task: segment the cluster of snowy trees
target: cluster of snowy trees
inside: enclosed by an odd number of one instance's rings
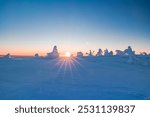
[[[113,51],[109,51],[108,49],[105,49],[104,51],[101,49],[99,49],[95,56],[114,56],[112,55],[120,56],[133,55],[135,55],[135,51],[132,50],[131,46],[127,46],[129,47],[123,51],[122,50],[118,50],[114,51],[117,53],[115,54],[114,55]],[[89,56],[94,56],[94,51],[90,50],[89,49],[89,53],[85,53]],[[77,52],[77,57],[79,57],[83,56],[83,53],[81,52]],[[142,53],[144,55],[148,55],[146,53]]]
[[[115,56],[128,56],[128,62],[131,63],[135,61],[137,61],[137,60],[136,56],[135,51],[132,50],[131,46],[127,46],[129,47],[123,51],[122,50],[118,50],[114,51],[116,52]],[[104,51],[101,49],[100,48],[96,54],[96,56],[113,56],[113,54],[114,56],[113,51],[108,51],[108,49],[105,49]],[[90,49],[89,53],[85,53],[89,56],[94,56],[94,51],[91,51]],[[83,53],[81,52],[77,52],[77,57],[82,57],[83,55]],[[144,56],[142,55],[149,55],[145,52],[142,53],[140,55]]]
[[[106,49],[103,51],[102,49],[98,49],[98,52],[94,55],[94,51],[90,50],[89,51],[87,54],[86,52],[87,56],[113,56],[113,55],[120,56],[127,56],[129,57],[128,62],[133,62],[131,61],[136,60],[136,56],[135,51],[132,50],[131,46],[128,46],[128,48],[122,51],[123,50],[118,50],[114,51],[117,53],[115,54],[114,55],[113,51],[108,51],[110,50]],[[52,59],[50,58],[58,58],[59,56],[59,55],[58,51],[57,46],[54,46],[51,52],[46,54],[48,55],[44,58]],[[80,50],[80,52],[77,52],[77,57],[82,57],[84,56],[84,52],[83,54]],[[7,55],[3,56],[3,58],[12,58],[10,54],[8,53]],[[35,58],[40,58],[40,57],[37,52],[35,55]],[[149,55],[145,52],[142,53],[140,55],[144,56],[142,55]]]

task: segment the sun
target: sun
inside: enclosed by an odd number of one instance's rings
[[[66,53],[65,51],[65,57],[70,57],[71,55],[71,53],[67,51]]]

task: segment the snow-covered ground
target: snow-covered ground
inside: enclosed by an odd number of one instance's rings
[[[68,58],[54,59],[50,59],[24,58],[0,59],[0,99],[150,99],[150,57],[139,58],[139,61],[134,63],[127,63],[128,57],[119,57],[111,56],[106,57],[102,57],[89,57],[75,58],[71,60]]]

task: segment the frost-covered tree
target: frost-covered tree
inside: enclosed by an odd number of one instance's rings
[[[4,54],[3,58],[12,58],[10,54],[9,53],[5,55]]]
[[[125,49],[124,51],[129,57],[128,62],[131,63],[136,60],[135,53],[136,52],[132,50],[131,46],[128,46],[128,49]]]
[[[88,56],[93,56],[94,52],[93,50],[93,53],[90,49],[90,53],[89,51]]]
[[[39,54],[37,52],[34,57],[37,58],[39,58]]]
[[[54,54],[58,54],[57,46],[54,46],[53,49],[52,53]]]
[[[110,51],[109,53],[108,49],[105,49],[104,52],[104,56],[113,56],[113,51]]]
[[[58,58],[59,56],[58,49],[57,51],[57,46],[54,46],[52,52],[48,53],[47,54],[47,58]]]
[[[140,53],[140,55],[149,55],[145,52],[141,52],[143,53]]]
[[[77,57],[82,57],[83,55],[83,53],[81,52],[77,52]]]
[[[118,50],[115,51],[117,56],[124,56],[125,55],[124,51]]]
[[[111,56],[113,56],[113,51],[110,51],[108,55]]]
[[[105,49],[104,52],[104,56],[108,56],[109,54],[108,49]]]
[[[96,55],[97,56],[102,56],[103,51],[101,50],[103,49],[99,49]]]

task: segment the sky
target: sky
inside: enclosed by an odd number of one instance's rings
[[[137,53],[145,51],[145,52],[150,53],[150,0],[0,0],[0,55],[9,53],[13,55],[33,55],[38,52],[41,55],[45,55],[52,50],[53,46],[57,44],[58,51],[62,54],[66,51],[72,52],[73,54],[79,51],[86,52],[92,50],[96,52],[99,48],[111,50],[115,51],[117,49],[124,50],[130,45]]]

